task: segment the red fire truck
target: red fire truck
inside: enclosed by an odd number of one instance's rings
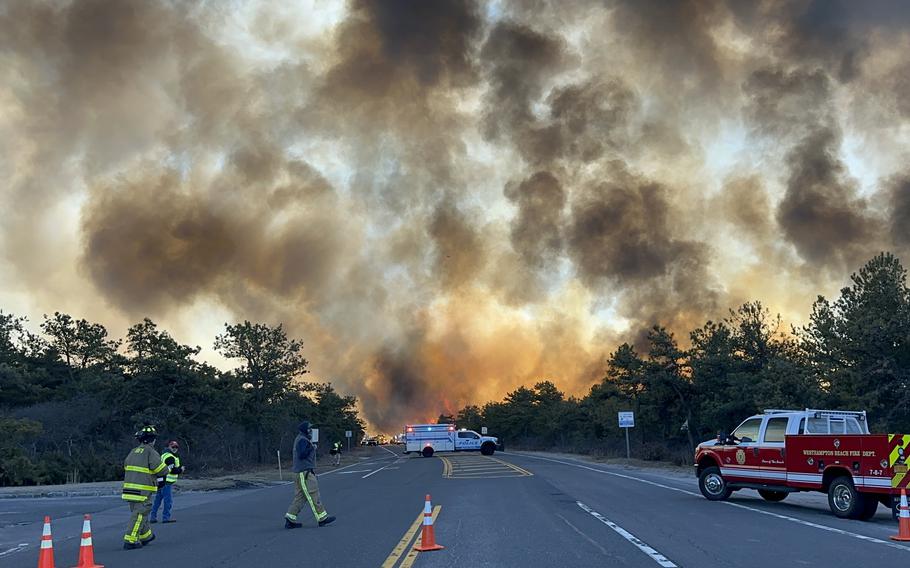
[[[695,465],[701,492],[710,501],[726,500],[735,490],[754,489],[767,501],[781,501],[790,493],[800,491],[827,492],[830,510],[838,517],[867,520],[873,517],[880,503],[891,509],[896,518],[900,490],[907,488],[910,477],[906,460],[910,451],[910,435],[892,434],[870,434],[865,411],[806,410],[769,410],[746,419],[729,435],[721,432],[717,439],[700,444],[696,450]]]

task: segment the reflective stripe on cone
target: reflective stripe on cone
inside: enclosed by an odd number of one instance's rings
[[[50,516],[45,516],[40,546],[38,564],[38,568],[54,568],[54,556],[50,520]]]
[[[90,520],[90,515],[85,514],[83,524],[78,564],[75,568],[104,568],[103,565],[94,564],[94,558]]]
[[[414,549],[421,552],[439,550],[443,549],[444,547],[436,543],[433,523],[431,497],[428,493],[425,500],[424,517],[421,536],[420,543],[414,546]]]

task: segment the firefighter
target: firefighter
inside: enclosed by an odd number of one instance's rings
[[[157,492],[159,483],[163,484],[168,471],[168,467],[153,446],[157,436],[154,426],[145,426],[134,434],[140,444],[130,452],[124,462],[125,474],[121,498],[129,503],[131,516],[127,531],[124,537],[124,549],[138,549],[156,539],[149,526],[149,512],[152,506],[151,495]]]
[[[179,448],[179,443],[175,440],[170,440],[167,445],[167,450],[161,456],[162,460],[167,464],[169,471],[165,479],[165,483],[156,494],[151,511],[150,523],[157,523],[157,512],[163,501],[163,508],[162,519],[163,523],[172,523],[176,521],[171,518],[171,512],[173,500],[173,486],[177,481],[180,474],[184,473],[184,469],[178,456]]]
[[[340,462],[342,450],[342,445],[340,441],[333,442],[333,446],[329,453],[333,456],[333,465],[338,466],[340,465]]]
[[[285,516],[285,529],[302,528],[302,523],[298,522],[298,515],[306,502],[320,527],[327,525],[335,520],[335,516],[329,516],[321,503],[315,469],[315,448],[311,440],[311,425],[307,420],[299,424],[299,432],[294,442],[293,453],[293,466],[292,470],[295,474],[295,494],[292,502]]]

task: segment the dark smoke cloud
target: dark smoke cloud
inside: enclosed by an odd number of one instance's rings
[[[890,199],[889,207],[890,211],[889,222],[891,239],[897,246],[910,251],[910,176],[902,176],[891,181],[890,187],[887,192]]]
[[[763,242],[769,237],[774,229],[772,210],[768,196],[760,178],[754,175],[726,180],[723,191],[718,197],[717,203],[724,218],[735,224],[737,228]]]
[[[481,58],[489,76],[490,85],[484,117],[485,135],[492,140],[511,139],[521,148],[526,159],[536,163],[552,158],[555,151],[550,145],[558,133],[545,126],[537,126],[532,104],[544,95],[547,81],[565,64],[567,54],[564,40],[513,22],[506,21],[498,24],[493,28],[481,51]]]
[[[906,6],[895,2],[600,2],[350,1],[337,19],[320,5],[309,14],[292,14],[296,4],[265,1],[227,12],[212,3],[99,0],[68,2],[11,0],[0,5],[0,172],[9,179],[0,191],[3,298],[24,298],[44,311],[90,305],[99,311],[79,315],[107,323],[143,316],[186,328],[187,306],[277,323],[304,340],[315,374],[359,395],[370,423],[386,429],[503,395],[520,384],[550,377],[571,393],[584,393],[602,370],[603,354],[654,324],[668,325],[679,336],[741,301],[759,298],[799,315],[821,286],[834,288],[870,254],[886,246],[907,247],[908,191],[901,149],[907,121]],[[841,146],[866,157],[862,193],[850,176]],[[595,314],[605,308],[628,324],[628,332]],[[743,149],[723,148],[720,140],[747,138]],[[84,297],[84,304],[70,304],[70,290]]]
[[[809,71],[798,69],[788,71],[773,67],[764,67],[753,72],[744,84],[743,89],[749,99],[745,110],[746,116],[755,131],[764,135],[778,137],[802,136],[807,134],[807,129],[813,129],[820,125],[829,125],[833,118],[831,86],[829,76],[820,70]]]
[[[629,46],[644,63],[646,69],[653,69],[652,73],[674,84],[676,89],[700,91],[710,91],[719,87],[724,81],[722,56],[711,32],[713,28],[721,22],[725,14],[720,3],[685,0],[667,3],[660,0],[620,1],[610,2],[613,13],[613,29],[624,37],[632,40]]]
[[[670,208],[664,187],[658,183],[638,178],[626,171],[623,164],[615,164],[616,174],[614,179],[605,180],[587,189],[573,200],[567,240],[569,252],[579,273],[586,281],[595,283],[603,279],[611,279],[625,283],[635,283],[667,274],[670,265],[686,253],[686,244],[672,237],[669,224]]]
[[[470,222],[467,216],[450,201],[446,200],[440,203],[431,219],[428,230],[436,246],[436,271],[444,288],[455,288],[475,280],[486,261],[486,254],[480,236]]]
[[[848,178],[845,166],[837,156],[840,139],[839,133],[829,128],[820,128],[805,138],[788,155],[790,172],[785,195],[778,208],[777,219],[786,237],[796,248],[802,258],[814,265],[842,268],[854,267],[869,251],[865,248],[874,236],[875,221],[866,210],[866,202],[857,197],[854,185]]]
[[[94,283],[123,310],[136,315],[165,312],[172,307],[192,302],[199,293],[218,293],[225,280],[243,283],[285,297],[313,300],[325,299],[326,285],[339,269],[337,262],[344,250],[337,220],[324,214],[335,201],[331,188],[323,178],[304,162],[279,162],[277,156],[243,149],[231,158],[232,167],[205,192],[187,185],[176,170],[143,169],[108,186],[94,188],[95,198],[88,204],[82,226],[85,241],[82,262]],[[251,184],[260,184],[260,204],[237,203],[232,193]],[[279,213],[290,217],[288,222],[276,225],[273,220]]]
[[[550,172],[540,171],[518,184],[508,184],[505,189],[505,196],[518,207],[518,213],[512,222],[510,235],[512,245],[529,267],[554,270],[554,264],[563,249],[562,237],[563,211],[566,201],[566,195],[560,183]]]

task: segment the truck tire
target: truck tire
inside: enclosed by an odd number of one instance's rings
[[[862,506],[857,517],[855,517],[859,520],[867,521],[872,519],[875,515],[878,509],[879,501],[875,495],[860,493],[862,500]]]
[[[759,489],[758,492],[764,500],[771,502],[779,502],[784,500],[788,496],[788,492],[762,489]]]
[[[432,447],[426,447],[422,450],[421,454],[422,452],[423,457],[432,457],[434,453],[434,451]]]
[[[722,501],[728,499],[732,492],[727,483],[723,478],[718,467],[712,466],[703,470],[699,476],[698,484],[701,492],[706,499],[713,501]]]
[[[495,445],[491,442],[486,442],[480,447],[481,454],[488,456],[495,454]]]
[[[857,491],[850,476],[841,476],[834,479],[829,486],[828,495],[829,507],[833,514],[839,518],[860,519],[868,509],[867,500],[867,496]]]

